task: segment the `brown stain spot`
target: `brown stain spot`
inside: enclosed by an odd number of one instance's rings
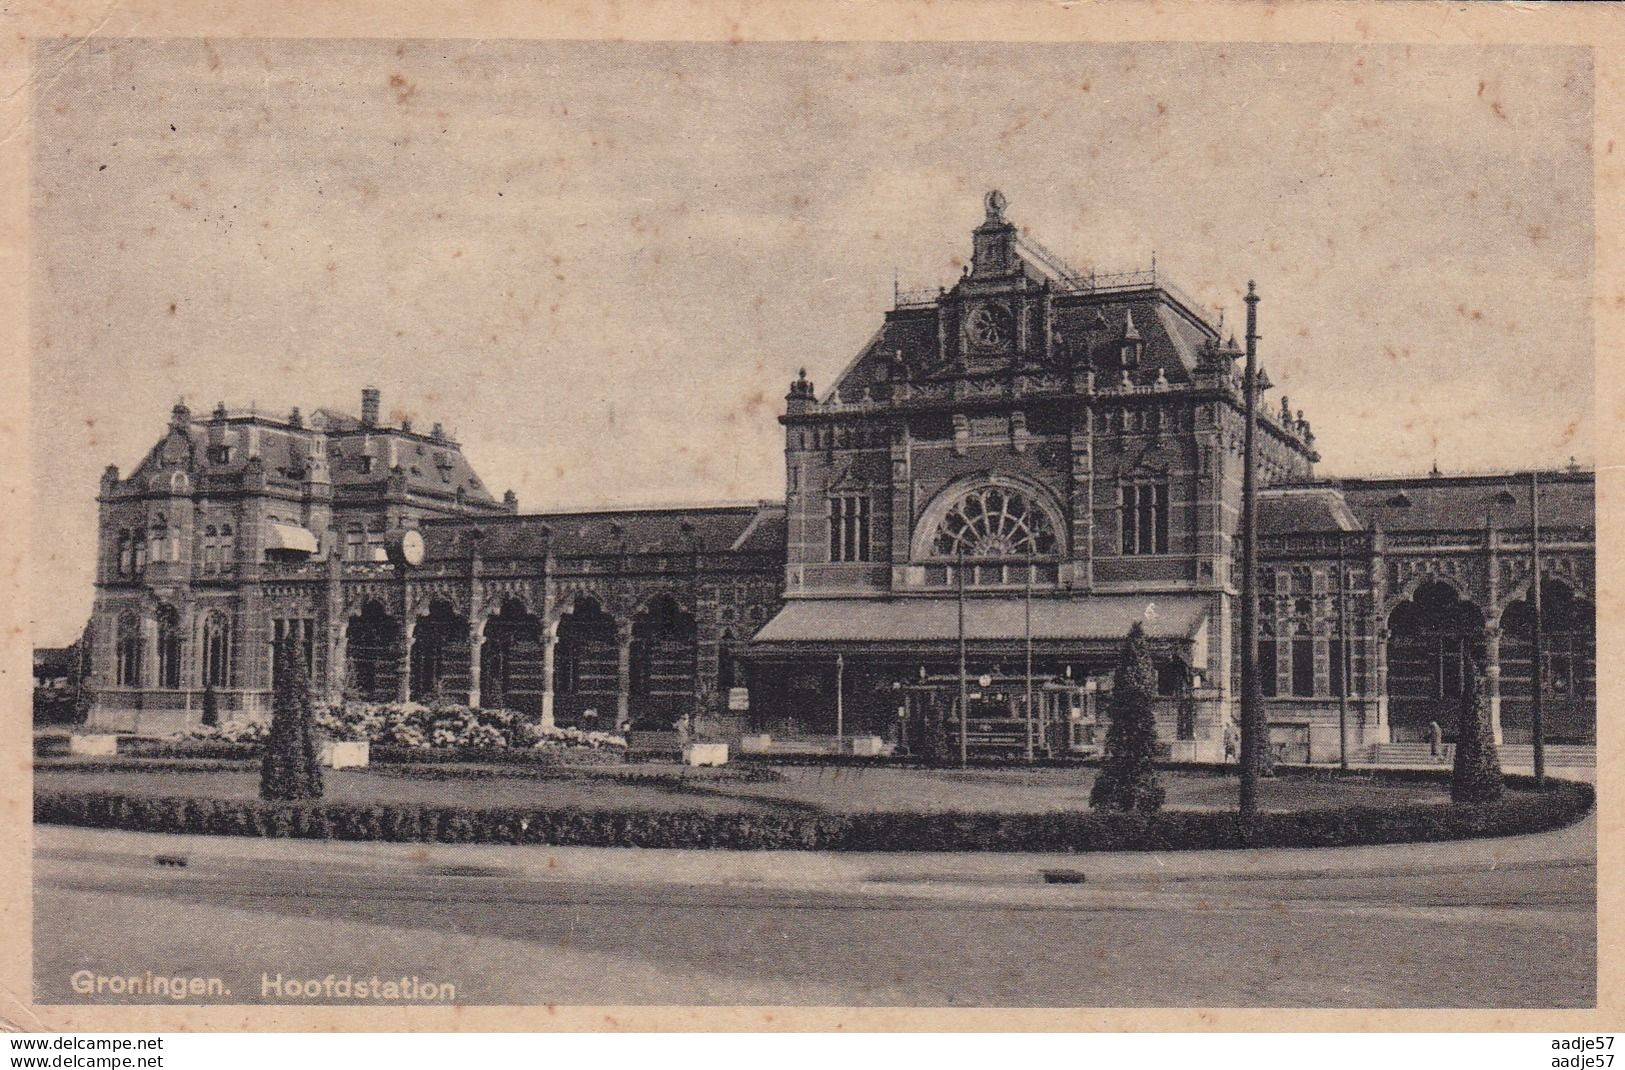
[[[1474,321],[1481,321],[1483,318],[1483,310],[1470,308],[1464,304],[1458,304],[1455,310],[1459,316]]]
[[[1482,98],[1487,87],[1487,82],[1481,79],[1478,82],[1476,95],[1480,98]]]
[[[1080,92],[1087,93],[1092,92],[1092,82],[1088,79],[1084,79],[1080,84],[1079,88]]]
[[[452,252],[451,257],[453,259],[461,258],[463,255],[463,250],[459,248]]]
[[[324,266],[326,271],[330,273],[336,272],[336,262],[329,260]]]
[[[205,51],[206,62],[208,70],[212,72],[216,72],[222,69],[223,64],[219,55],[210,42],[206,40],[202,43]]]
[[[1531,241],[1538,244],[1544,240],[1547,236],[1546,228],[1540,224],[1532,224],[1526,228],[1526,232]]]
[[[172,316],[177,315],[177,302],[170,302],[168,306],[168,314]]]
[[[1158,116],[1165,116],[1167,112],[1167,105],[1163,102],[1158,102],[1156,105],[1156,109]]]
[[[389,79],[389,86],[395,92],[397,104],[404,105],[416,95],[417,90],[415,85],[398,73],[393,73]]]
[[[1507,118],[1503,105],[1499,100],[1493,100],[1490,105],[1493,113],[1504,122]]]

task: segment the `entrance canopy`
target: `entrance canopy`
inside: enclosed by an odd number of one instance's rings
[[[913,598],[909,599],[805,599],[791,602],[758,633],[751,645],[763,653],[794,647],[861,644],[891,646],[956,643],[959,635],[957,601],[949,598]],[[1147,638],[1190,641],[1205,637],[1208,608],[1205,599],[1176,596],[1102,595],[1067,599],[1034,598],[1031,605],[1031,633],[1035,642],[1121,641],[1136,621],[1142,624]],[[965,600],[965,634],[968,642],[1021,642],[1026,634],[1024,598],[971,597]]]

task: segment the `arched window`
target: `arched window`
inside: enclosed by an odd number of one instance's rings
[[[930,553],[937,557],[1016,558],[1054,556],[1058,551],[1058,542],[1054,526],[1048,514],[1027,494],[1018,488],[994,485],[970,489],[950,506],[937,525],[932,538]]]
[[[139,574],[144,570],[147,562],[147,545],[145,533],[138,529],[132,537],[132,573]]]
[[[220,526],[221,565],[226,566],[232,565],[235,555],[235,547],[232,527],[228,523]]]
[[[130,533],[126,530],[120,530],[118,537],[118,572],[121,576],[130,574],[133,570],[133,550]]]
[[[159,513],[153,520],[151,526],[150,551],[150,559],[155,562],[166,560],[165,546],[168,529],[165,514]]]
[[[130,613],[120,617],[117,627],[117,639],[116,684],[121,687],[137,688],[141,686],[142,650],[140,620]]]
[[[229,620],[221,613],[211,613],[205,621],[203,631],[203,681],[206,686],[225,688],[231,686],[231,628]]]
[[[157,615],[158,637],[158,687],[177,689],[181,686],[181,663],[182,641],[178,612],[171,606],[161,606]]]

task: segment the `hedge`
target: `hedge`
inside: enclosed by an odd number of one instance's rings
[[[828,814],[783,811],[722,813],[688,810],[652,812],[327,804],[132,796],[113,792],[46,791],[35,796],[35,822],[152,832],[410,842],[535,844],[661,848],[784,849],[860,851],[1008,851],[1071,852],[1343,846],[1463,839],[1545,831],[1572,823],[1589,811],[1595,796],[1589,784],[1550,780],[1545,792],[1519,791],[1492,805],[1411,804],[1265,813],[1246,821],[1234,812],[1165,811],[1154,814],[1067,812],[1015,814],[965,812]],[[1529,778],[1509,778],[1509,787],[1528,787]]]

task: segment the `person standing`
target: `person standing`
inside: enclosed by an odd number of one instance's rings
[[[1430,754],[1433,760],[1440,760],[1442,751],[1442,730],[1440,724],[1435,720],[1429,723]]]

